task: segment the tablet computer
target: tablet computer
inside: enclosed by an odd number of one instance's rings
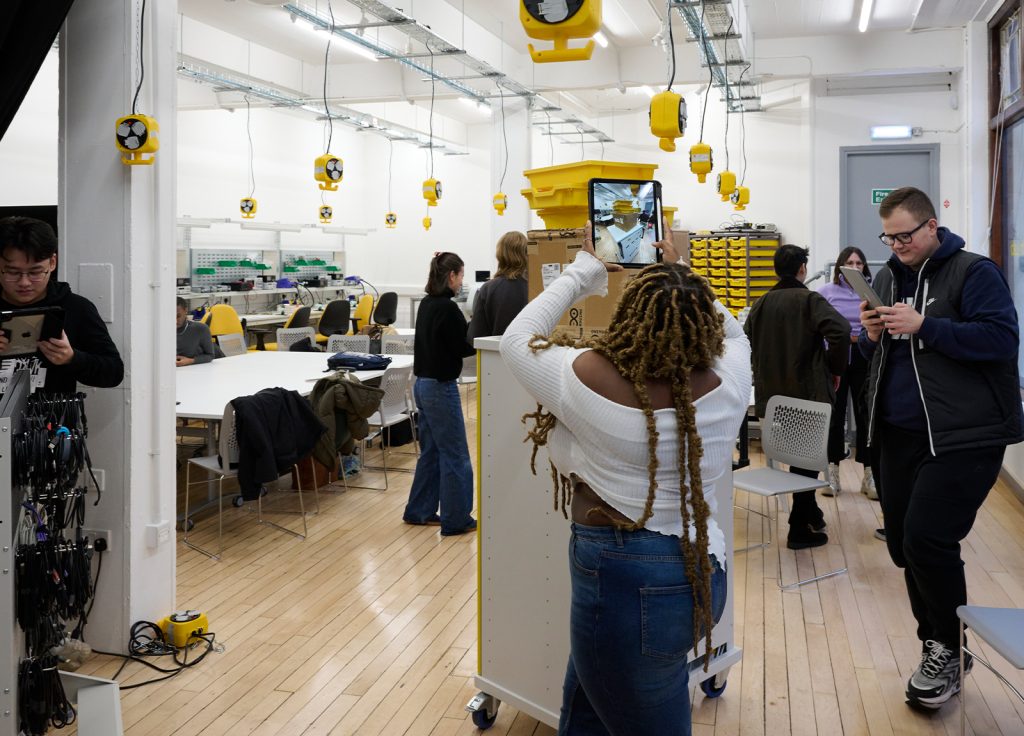
[[[594,246],[597,257],[608,263],[618,263],[626,267],[640,268],[661,260],[661,251],[652,245],[661,239],[662,221],[661,184],[652,180],[590,179],[588,190],[589,216],[592,224]]]
[[[4,357],[31,354],[37,352],[37,343],[42,340],[60,337],[63,331],[64,311],[60,306],[8,310],[0,312],[0,330],[9,340],[8,349],[1,355]]]
[[[866,301],[871,309],[875,309],[882,305],[882,301],[858,268],[840,267],[840,271],[848,283],[861,298]]]

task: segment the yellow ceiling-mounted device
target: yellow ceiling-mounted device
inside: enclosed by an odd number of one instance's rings
[[[398,220],[396,212],[386,212],[385,220],[385,224],[386,228],[391,229],[395,229]]]
[[[131,114],[119,118],[115,124],[115,137],[116,145],[121,154],[121,162],[126,165],[152,165],[155,160],[154,154],[159,148],[159,126],[156,120],[152,117],[140,114]]]
[[[337,183],[341,181],[343,177],[344,169],[343,160],[328,153],[326,153],[315,159],[314,166],[314,178],[319,184],[319,189],[327,191],[335,191],[337,188]]]
[[[535,63],[587,60],[591,58],[595,43],[592,38],[582,48],[569,48],[568,40],[574,38],[590,38],[600,30],[602,15],[601,0],[520,0],[520,20],[529,38],[554,41],[554,49],[536,50],[532,44],[528,45],[531,56]]]
[[[508,206],[508,196],[502,192],[498,192],[493,196],[492,203],[493,208],[494,208],[499,216],[503,216],[504,212]]]
[[[730,196],[735,210],[740,211],[745,210],[748,203],[749,205],[750,197],[749,188],[742,186],[737,186]]]
[[[713,169],[712,149],[707,143],[700,142],[690,147],[690,170],[697,175],[699,183],[705,183],[707,174]]]
[[[736,176],[733,172],[726,170],[717,175],[717,191],[721,197],[721,201],[725,202],[729,200],[736,188]]]
[[[207,615],[195,610],[175,612],[159,621],[158,625],[163,632],[165,640],[177,648],[184,648],[207,633],[209,629],[209,623]]]
[[[428,216],[423,217],[422,223],[425,230],[429,230],[432,224],[432,219]]]
[[[422,189],[423,196],[427,201],[428,206],[436,206],[438,201],[442,195],[442,185],[440,181],[434,178],[429,178],[423,182]]]
[[[327,224],[331,222],[333,215],[333,209],[331,206],[324,204],[319,207],[318,213],[320,222],[324,224]]]
[[[241,198],[239,207],[242,218],[246,219],[250,219],[254,218],[257,211],[258,204],[256,199],[249,197]]]
[[[652,134],[659,138],[659,145],[662,150],[673,153],[676,149],[675,139],[684,135],[687,118],[687,110],[684,98],[675,92],[666,91],[656,94],[651,100],[649,115],[649,121]]]

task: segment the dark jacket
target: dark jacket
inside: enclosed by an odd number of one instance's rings
[[[258,498],[261,486],[280,477],[300,460],[311,452],[317,441],[326,429],[314,413],[308,401],[296,392],[278,388],[268,388],[250,396],[239,397],[231,401],[235,411],[235,431],[239,448],[238,481],[243,498],[250,501]]]
[[[310,396],[310,401],[314,412],[327,430],[319,439],[314,450],[315,459],[330,470],[337,470],[338,452],[347,455],[352,453],[356,440],[364,439],[369,433],[368,419],[379,407],[384,394],[382,389],[364,384],[356,377],[342,372],[338,372],[317,381]]]
[[[898,339],[883,331],[879,344],[871,343],[864,331],[858,344],[864,355],[872,360],[868,387],[869,443],[877,418],[907,430],[927,433],[933,455],[943,451],[1005,445],[1024,440],[1024,416],[1021,409],[1017,363],[1019,337],[1016,310],[1002,271],[989,258],[965,251],[963,238],[939,227],[939,247],[917,272],[903,265],[894,255],[875,277],[874,286],[884,304],[889,305],[912,298],[914,308],[926,317],[914,339]]]
[[[496,276],[482,285],[475,296],[472,315],[467,334],[467,341],[471,344],[476,337],[495,336],[503,335],[507,327],[528,302],[528,284],[526,278],[509,279],[503,276]]]
[[[467,323],[459,307],[451,298],[455,295],[447,288],[442,296],[426,296],[418,306],[414,342],[414,374],[418,377],[432,378],[439,381],[453,381],[461,374],[464,358],[475,354],[475,349],[466,343]]]
[[[756,411],[763,418],[767,401],[774,395],[831,403],[835,397],[831,376],[845,373],[849,357],[850,323],[818,293],[810,290],[794,278],[782,278],[770,291],[755,302],[744,324],[744,329],[751,342]]]
[[[89,386],[106,388],[118,386],[123,380],[124,366],[118,351],[111,338],[108,329],[90,300],[71,291],[69,284],[52,280],[43,299],[29,306],[10,304],[0,296],[0,309],[7,310],[49,306],[61,306],[64,311],[64,330],[74,352],[73,359],[67,364],[58,367],[51,364],[38,353],[30,358],[33,372],[40,368],[46,371],[43,389],[48,392],[72,393],[76,391],[78,381]]]

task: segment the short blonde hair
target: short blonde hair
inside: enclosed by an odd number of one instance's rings
[[[498,268],[494,277],[500,276],[510,279],[526,278],[528,268],[527,251],[527,239],[524,233],[517,231],[509,231],[500,237],[497,244],[496,253]]]

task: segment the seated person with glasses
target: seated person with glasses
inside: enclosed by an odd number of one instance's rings
[[[188,302],[184,299],[178,296],[176,310],[176,330],[177,342],[176,365],[178,367],[211,362],[216,356],[209,328],[206,324],[188,319]]]
[[[48,392],[71,393],[77,391],[77,382],[96,387],[114,387],[121,383],[124,371],[123,362],[96,307],[86,298],[72,293],[69,284],[50,278],[56,267],[57,239],[53,229],[46,223],[32,218],[16,216],[0,219],[0,309],[5,311],[35,307],[60,306],[64,311],[64,329],[60,337],[38,342],[38,352],[29,358],[33,390],[42,389]],[[25,357],[3,359],[10,341],[0,333],[0,376],[11,377],[16,363],[24,363]]]

